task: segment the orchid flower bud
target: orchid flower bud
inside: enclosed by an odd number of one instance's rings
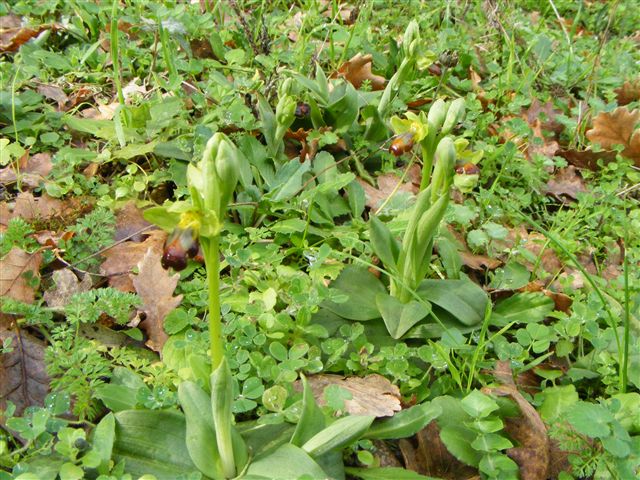
[[[465,113],[465,102],[464,98],[458,98],[451,103],[447,112],[445,120],[442,126],[442,135],[447,135],[457,124],[463,120]]]
[[[445,120],[449,106],[444,100],[438,98],[431,106],[428,113],[427,119],[430,127],[436,132],[441,128]]]
[[[446,137],[439,141],[436,151],[436,159],[431,186],[432,184],[431,199],[432,203],[442,196],[447,195],[452,182],[454,172],[456,153],[454,143],[450,137]]]
[[[420,39],[420,32],[418,23],[414,20],[412,20],[407,27],[403,36],[403,48],[405,57],[410,57],[416,53],[415,50],[417,46]]]

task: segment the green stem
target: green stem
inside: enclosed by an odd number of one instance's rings
[[[124,106],[125,102],[122,88],[119,56],[118,33],[118,0],[114,0],[112,3],[110,41],[112,65],[113,67],[114,79],[113,79],[117,94],[119,103]]]
[[[203,238],[201,243],[204,253],[208,284],[209,306],[210,353],[213,371],[220,365],[224,355],[224,351],[222,339],[222,332],[219,291],[220,278],[219,245],[219,236],[206,239]]]
[[[431,175],[433,164],[433,154],[430,154],[430,150],[427,145],[421,143],[422,159],[423,160],[422,177],[420,187],[420,191],[424,190],[429,184],[431,180]]]

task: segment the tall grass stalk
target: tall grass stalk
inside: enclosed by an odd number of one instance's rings
[[[113,0],[112,7],[110,29],[110,45],[111,55],[114,77],[113,81],[116,89],[119,104],[124,106],[125,102],[122,86],[121,76],[119,52],[118,35],[119,37],[118,24],[118,0]]]

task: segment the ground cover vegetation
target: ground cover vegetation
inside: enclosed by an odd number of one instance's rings
[[[455,2],[202,0],[198,2],[13,0],[0,5],[0,480],[325,479],[636,479],[640,474],[640,13],[635,1]]]

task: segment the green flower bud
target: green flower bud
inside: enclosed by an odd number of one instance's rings
[[[420,40],[420,32],[418,23],[414,20],[409,23],[406,29],[403,38],[403,48],[405,57],[409,57],[415,54],[415,50],[417,43],[413,43]],[[412,44],[414,45],[413,47],[414,51],[412,51]]]
[[[222,219],[228,204],[236,187],[239,175],[239,163],[237,149],[224,133],[216,133],[208,140],[199,168],[201,178],[197,178],[198,169],[192,169],[189,179],[191,186],[196,188],[201,195],[203,201],[201,207],[206,211],[215,212],[217,218]]]
[[[219,212],[220,200],[219,185],[220,183],[215,165],[215,161],[220,143],[225,134],[215,133],[207,142],[200,165],[200,171],[202,176],[199,188],[203,203],[202,207],[207,210]]]
[[[281,97],[276,107],[276,119],[279,127],[288,128],[294,122],[297,103],[291,96],[287,95]]]
[[[442,127],[442,135],[447,135],[457,124],[463,120],[465,113],[465,102],[464,98],[459,98],[454,100],[449,107],[444,123]]]
[[[220,198],[218,217],[223,218],[226,209],[233,196],[239,177],[240,163],[238,157],[238,152],[236,146],[225,136],[220,143],[215,160],[215,164],[217,175],[219,180]]]
[[[454,143],[450,137],[446,137],[439,141],[436,151],[436,157],[431,186],[432,186],[431,197],[432,203],[442,196],[447,196],[452,182],[454,171],[456,157],[456,153]]]
[[[445,120],[449,106],[444,100],[438,98],[432,105],[429,110],[427,118],[430,128],[432,128],[434,132],[437,132],[442,126]]]

